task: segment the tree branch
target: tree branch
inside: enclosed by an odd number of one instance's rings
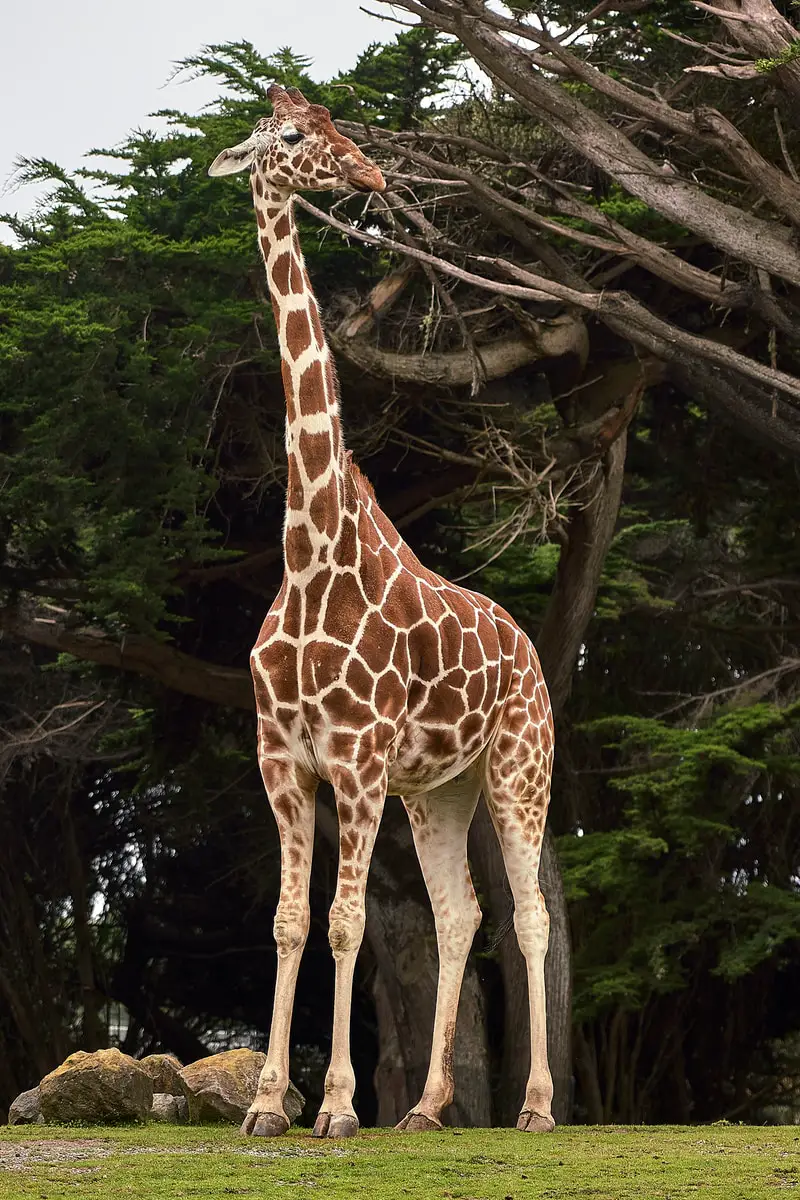
[[[515,98],[536,120],[547,124],[583,155],[631,193],[671,220],[679,223],[736,258],[760,266],[775,275],[800,284],[800,253],[790,240],[789,231],[718,200],[678,176],[665,176],[656,163],[639,150],[619,129],[531,67],[529,56],[490,28],[493,23],[482,4],[479,16],[465,15],[453,6],[446,7],[446,20],[476,61]],[[426,0],[421,4],[414,3],[414,11],[421,11],[426,23],[442,28],[442,5]],[[697,137],[698,129],[681,113],[680,132]],[[396,0],[401,7],[409,7],[412,0]],[[688,121],[691,129],[683,130]]]
[[[246,669],[223,667],[192,657],[167,644],[137,635],[127,635],[117,640],[94,628],[69,628],[63,614],[57,617],[34,612],[8,608],[0,611],[0,631],[19,640],[39,645],[60,653],[68,653],[80,659],[124,671],[130,671],[156,680],[166,687],[211,703],[242,709],[254,710],[255,704],[250,674]]]
[[[326,223],[357,239],[428,262],[442,272],[488,291],[527,300],[555,298],[592,312],[622,336],[682,369],[689,365],[697,374],[700,366],[723,369],[758,383],[775,395],[782,394],[800,402],[800,384],[795,377],[767,366],[709,338],[698,337],[657,317],[630,295],[622,292],[581,292],[536,274],[504,259],[474,254],[476,262],[523,281],[525,285],[504,283],[468,272],[438,257],[380,236],[350,227],[298,196],[298,202],[308,211]],[[774,427],[759,418],[758,431],[767,440],[800,456],[800,432],[776,413],[773,418]],[[719,394],[727,404],[732,392],[716,374],[706,385],[720,383]]]
[[[472,356],[468,350],[445,353],[404,354],[381,349],[362,339],[348,340],[335,335],[329,335],[335,350],[370,374],[386,376],[408,382],[454,388],[470,386],[473,374]],[[587,333],[582,321],[566,315],[549,322],[540,323],[537,339],[513,337],[476,347],[482,364],[486,380],[500,378],[539,359],[583,353]]]

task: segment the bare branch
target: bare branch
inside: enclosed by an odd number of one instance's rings
[[[659,346],[657,353],[682,362],[688,351],[691,358],[707,361],[741,374],[800,402],[800,383],[792,376],[765,366],[728,347],[689,333],[658,318],[627,293],[578,291],[534,273],[504,259],[482,255],[469,255],[479,264],[500,270],[510,277],[524,281],[524,285],[504,284],[464,270],[438,257],[380,236],[346,225],[315,207],[301,196],[296,201],[310,213],[352,237],[427,262],[442,272],[486,290],[527,300],[555,298],[592,312],[608,322],[621,323],[631,340],[653,350],[654,340]]]
[[[10,636],[118,670],[131,671],[157,680],[168,688],[211,702],[237,708],[253,709],[255,705],[249,672],[245,669],[224,667],[197,659],[161,642],[131,634],[115,639],[97,629],[89,627],[70,627],[63,618],[21,608],[0,610],[0,631]]]
[[[721,201],[679,176],[666,176],[657,164],[636,147],[624,134],[574,96],[531,69],[528,55],[489,27],[497,23],[481,5],[481,17],[465,16],[449,6],[447,18],[456,34],[479,63],[514,96],[535,119],[548,125],[593,163],[617,181],[628,191],[664,215],[735,257],[767,270],[772,274],[800,284],[800,251],[791,243],[790,232]],[[704,134],[688,116],[642,97],[631,89],[625,90],[631,94],[621,101],[640,112],[666,123],[676,132],[695,138]],[[578,77],[607,94],[611,94],[610,80],[601,71],[590,78],[585,69]],[[429,0],[421,7],[429,24],[440,25],[441,6]],[[411,0],[397,0],[400,5],[406,7]],[[733,144],[731,151],[738,154],[741,148]],[[726,153],[730,141],[722,137]],[[558,45],[558,54],[567,53]]]
[[[406,354],[381,349],[362,339],[348,341],[334,334],[332,339],[335,350],[371,374],[381,375],[408,382],[454,388],[470,386],[473,377],[472,358],[468,350],[439,354],[430,352]],[[538,359],[582,353],[587,332],[582,320],[565,315],[551,322],[539,322],[536,338],[512,337],[477,347],[487,380],[501,378]]]

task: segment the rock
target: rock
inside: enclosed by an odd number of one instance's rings
[[[122,1121],[146,1121],[152,1104],[153,1084],[151,1076],[137,1061],[114,1048],[89,1053],[80,1051],[69,1056],[63,1063],[40,1082],[41,1110],[45,1121],[49,1123],[65,1123],[78,1121],[92,1123],[114,1123]]]
[[[244,1049],[237,1049],[204,1058],[181,1069],[180,1076],[187,1090],[190,1122],[194,1124],[222,1120],[240,1124],[255,1096],[259,1077],[266,1059],[265,1053]],[[303,1110],[305,1099],[291,1082],[284,1099],[285,1110],[291,1124]]]
[[[305,1098],[296,1086],[290,1081],[287,1091],[284,1097],[284,1109],[291,1125],[295,1122],[301,1114],[305,1105]]]
[[[167,1123],[184,1124],[188,1123],[189,1116],[188,1107],[188,1102],[185,1096],[156,1092],[153,1097],[153,1103],[150,1113],[151,1120]]]
[[[19,1094],[9,1108],[8,1121],[9,1125],[42,1123],[43,1119],[41,1111],[41,1099],[39,1086]]]
[[[184,1097],[186,1093],[179,1074],[182,1066],[178,1058],[170,1054],[152,1054],[138,1060],[139,1065],[146,1070],[153,1080],[154,1093],[161,1093],[179,1097]]]

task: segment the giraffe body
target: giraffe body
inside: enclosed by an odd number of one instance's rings
[[[242,1128],[248,1133],[275,1135],[289,1127],[282,1104],[288,1081],[288,1049],[295,982],[309,923],[308,897],[316,789],[321,779],[334,787],[340,831],[340,861],[329,932],[336,968],[332,1054],[315,1135],[337,1137],[357,1132],[349,1044],[350,1003],[356,955],[364,934],[366,876],[387,792],[402,796],[435,915],[440,968],[430,1070],[422,1098],[400,1126],[412,1130],[439,1128],[441,1111],[453,1099],[452,1051],[461,981],[480,913],[467,866],[466,838],[480,793],[484,795],[499,839],[515,901],[515,927],[528,967],[531,1020],[531,1072],[518,1128],[551,1130],[552,1085],[547,1063],[543,968],[549,922],[538,884],[538,867],[549,795],[554,735],[549,700],[533,644],[508,614],[486,597],[451,583],[423,567],[380,508],[371,488],[342,446],[337,379],[295,230],[291,196],[297,189],[350,185],[364,191],[383,190],[381,171],[335,130],[326,109],[308,103],[297,90],[269,88],[275,115],[260,122],[249,141],[220,154],[209,171],[214,175],[249,168],[258,227],[279,337],[287,407],[286,436],[288,468],[283,581],[250,657],[258,712],[258,759],[281,841],[281,892],[275,920],[278,966],[269,1049],[256,1098]]]
[[[552,743],[547,698],[532,645],[510,616],[486,597],[452,584],[424,567],[375,504],[371,489],[354,467],[347,482],[357,538],[354,563],[347,551],[353,532],[350,522],[325,556],[328,563],[307,568],[297,580],[289,571],[265,621],[251,657],[262,737],[261,757],[294,760],[311,774],[355,795],[371,782],[379,760],[385,762],[389,794],[416,796],[448,783],[483,757],[506,714],[506,737],[523,735],[533,714],[537,731],[545,724],[547,737],[529,738],[534,765],[542,766]],[[522,696],[533,706],[533,713],[519,706]],[[506,742],[503,751],[518,749]]]

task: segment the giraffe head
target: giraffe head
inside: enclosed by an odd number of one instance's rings
[[[273,106],[273,115],[260,119],[250,137],[240,144],[223,150],[209,167],[209,176],[221,176],[249,169],[253,178],[253,187],[261,194],[265,191],[287,195],[302,190],[328,190],[348,186],[364,192],[384,191],[385,183],[380,170],[354,143],[336,130],[327,107],[309,103],[299,90],[273,84],[266,92]]]

